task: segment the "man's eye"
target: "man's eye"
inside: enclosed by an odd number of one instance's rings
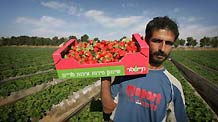
[[[174,43],[170,41],[166,41],[165,44],[171,46],[174,44]]]
[[[152,39],[151,41],[155,43],[159,43],[163,41],[164,40],[158,39]]]

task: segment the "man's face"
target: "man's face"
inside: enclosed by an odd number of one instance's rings
[[[150,54],[150,64],[155,66],[159,66],[166,60],[170,53],[171,52],[175,37],[175,35],[170,30],[164,29],[158,29],[160,30],[155,30],[152,34],[152,36],[149,41],[148,39]]]

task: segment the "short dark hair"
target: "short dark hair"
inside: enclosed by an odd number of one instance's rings
[[[174,41],[178,38],[179,34],[178,27],[176,23],[177,22],[175,22],[168,17],[166,16],[162,17],[156,17],[147,24],[145,31],[145,37],[146,41],[149,41],[152,36],[153,31],[161,29],[167,29],[173,32],[175,36],[175,40]]]

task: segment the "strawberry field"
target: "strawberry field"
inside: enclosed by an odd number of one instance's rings
[[[187,66],[187,67],[192,69],[192,70],[200,75],[205,78],[217,85],[218,85],[218,51],[216,50],[204,50],[206,51],[193,50],[187,51],[177,50],[172,53],[172,57],[174,57],[174,59]]]
[[[53,64],[52,53],[58,48],[47,48],[13,47],[0,47],[0,53],[1,51],[0,60],[0,100],[2,100],[16,92],[24,89],[28,89],[44,83],[48,83],[58,78],[55,68]],[[84,79],[69,79],[55,85],[49,87],[41,91],[35,93],[9,105],[0,106],[0,121],[5,122],[9,122],[18,121],[22,122],[29,121],[37,121],[45,116],[47,112],[51,110],[52,106],[59,103],[73,93],[81,89],[90,84],[94,83],[99,78],[88,78]],[[184,51],[176,50],[172,52],[172,57],[179,62],[185,65],[189,68],[203,77],[207,79],[216,85],[218,85],[218,56],[217,58],[218,51],[214,50],[194,51],[196,50]],[[170,61],[165,61],[165,67],[182,83],[184,91],[186,102],[186,108],[189,120],[194,122],[199,121],[199,122],[206,121],[213,121],[214,115],[210,109],[205,104],[200,97],[195,94],[195,90],[192,88],[179,71]],[[79,113],[69,119],[69,121],[76,122],[102,122],[102,115],[100,103],[94,105],[94,108],[100,108],[97,110],[93,110],[93,105],[94,104],[90,103]]]

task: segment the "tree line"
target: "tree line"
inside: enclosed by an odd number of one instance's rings
[[[201,47],[210,47],[217,48],[218,46],[218,36],[214,36],[216,37],[205,37],[201,38],[199,42],[200,42],[199,45]],[[186,40],[182,39],[177,39],[174,44],[174,47],[184,46],[189,47],[196,47],[198,43],[197,40],[192,37],[187,37],[187,38]]]
[[[76,36],[63,37],[59,38],[56,36],[51,38],[37,37],[33,36],[35,37],[25,36],[20,36],[16,37],[14,36],[6,38],[7,37],[1,37],[0,40],[0,46],[5,46],[16,45],[18,46],[23,45],[40,46],[49,46],[47,45],[53,46],[57,46],[70,39],[77,39],[77,41],[88,41],[88,37],[89,38],[87,34],[85,34],[79,39],[78,40]]]
[[[89,36],[86,34],[84,34],[84,35],[79,38],[78,38],[75,36],[63,37],[59,38],[56,36],[52,38],[36,37],[22,36],[14,37],[16,36],[8,37],[1,37],[0,40],[0,46],[5,46],[16,45],[18,46],[23,45],[40,46],[49,46],[47,45],[53,46],[57,46],[65,42],[70,39],[75,39],[79,42],[86,42],[89,40]],[[216,37],[204,37],[200,39],[199,44],[200,47],[210,47],[217,48],[218,46],[218,36],[214,36]],[[185,39],[177,39],[174,44],[174,47],[186,46],[187,47],[196,47],[198,44],[197,40],[192,37],[187,37],[185,41]],[[92,40],[99,41],[101,41],[96,37]]]

